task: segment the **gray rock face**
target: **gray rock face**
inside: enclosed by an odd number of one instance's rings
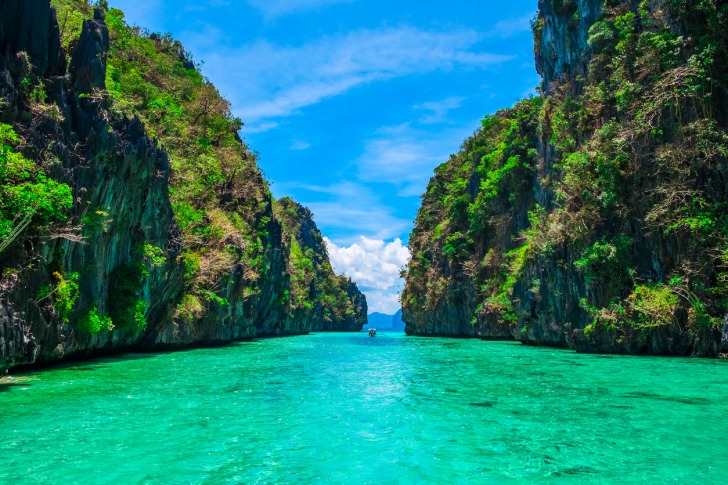
[[[21,52],[27,53],[36,75],[46,77],[65,74],[65,55],[61,47],[60,36],[55,11],[49,7],[48,0],[34,0],[12,1],[8,0],[0,3],[0,54],[10,58]]]
[[[67,274],[82,273],[74,317],[78,318],[83,311],[96,306],[102,314],[108,314],[109,302],[115,297],[108,279],[117,269],[134,261],[138,245],[152,240],[166,252],[168,262],[164,267],[152,269],[141,285],[140,295],[148,303],[145,315],[148,321],[158,320],[178,296],[182,282],[180,269],[174,262],[179,250],[171,241],[170,235],[176,230],[168,195],[169,164],[166,154],[147,136],[139,119],[113,119],[106,111],[104,100],[78,96],[95,88],[104,89],[105,69],[104,58],[108,49],[108,32],[100,19],[86,22],[72,61],[73,68],[68,78],[51,76],[50,96],[64,116],[63,122],[30,127],[23,135],[37,147],[47,147],[61,162],[53,175],[72,186],[74,198],[73,219],[79,221],[90,212],[104,211],[108,227],[49,236],[31,247],[17,247],[1,266],[26,268],[13,277],[0,277],[0,367],[53,361],[66,356],[94,350],[111,351],[136,345],[142,336],[122,329],[93,336],[80,335],[62,321],[48,300],[38,300],[38,289],[55,284],[53,273],[63,267]],[[47,26],[56,19],[48,1],[4,2],[2,9],[10,9],[9,18],[4,15],[5,65],[22,49],[29,57],[38,74],[66,72],[58,30]],[[0,79],[10,79],[6,89],[17,86],[17,74],[8,69],[0,72]],[[4,119],[26,108],[21,105],[5,107]],[[44,34],[26,38],[27,32]]]
[[[105,14],[101,9],[95,9],[95,19],[84,21],[81,36],[73,54],[70,66],[70,72],[74,80],[74,90],[78,93],[89,93],[94,89],[105,89],[106,57],[109,50],[109,33],[104,21]]]
[[[479,328],[472,323],[473,315],[476,307],[475,298],[475,290],[470,279],[461,276],[449,279],[446,297],[435,302],[435,308],[430,308],[407,306],[403,308],[403,319],[406,323],[405,330],[406,335],[454,337],[474,337],[479,336]]]
[[[539,16],[536,23],[537,31],[537,41],[535,47],[535,56],[537,72],[542,76],[542,87],[544,93],[548,93],[552,83],[567,80],[574,85],[580,85],[578,78],[585,78],[588,72],[588,67],[590,59],[590,49],[587,42],[589,29],[595,23],[602,11],[602,0],[576,0],[572,2],[567,1],[539,0]]]

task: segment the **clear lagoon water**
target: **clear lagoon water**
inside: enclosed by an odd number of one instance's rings
[[[710,360],[580,355],[567,351],[474,340],[410,338],[398,333],[380,333],[375,339],[363,334],[324,334],[242,343],[222,348],[94,360],[22,375],[0,385],[0,483],[157,483],[176,484],[279,483],[599,483],[728,483],[728,363]]]

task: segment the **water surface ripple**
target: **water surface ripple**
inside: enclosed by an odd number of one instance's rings
[[[363,334],[325,334],[242,343],[223,348],[97,360],[24,375],[0,386],[0,483],[160,483],[177,484],[278,483],[589,483],[666,482],[689,483],[728,483],[728,427],[728,363],[708,360],[578,355],[567,351],[471,340],[408,338],[396,333],[380,333],[375,339]]]

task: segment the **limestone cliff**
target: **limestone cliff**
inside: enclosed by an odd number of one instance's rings
[[[255,337],[304,333],[313,329],[356,330],[363,313],[355,311],[340,320],[317,319],[323,312],[303,316],[293,313],[287,297],[290,291],[289,254],[282,226],[274,214],[271,193],[247,147],[237,137],[238,122],[229,116],[228,105],[194,68],[178,43],[134,31],[123,23],[120,11],[112,11],[113,32],[107,26],[109,12],[73,3],[74,15],[86,15],[78,38],[65,41],[60,36],[56,13],[47,0],[23,0],[0,3],[0,122],[9,123],[21,141],[4,145],[3,151],[35,165],[28,176],[49,177],[70,187],[73,203],[62,224],[40,220],[36,201],[26,215],[32,223],[26,229],[16,223],[22,214],[0,213],[22,230],[11,241],[0,232],[0,243],[10,244],[0,252],[0,369],[25,364],[45,363],[88,354],[208,345]],[[174,64],[197,91],[187,91],[184,100],[205,99],[205,113],[183,113],[176,126],[187,129],[186,118],[199,122],[187,135],[210,141],[204,154],[180,158],[185,138],[158,132],[159,141],[149,136],[145,125],[153,121],[147,110],[137,109],[138,115],[125,116],[125,104],[105,90],[109,81],[115,82],[136,59],[123,49],[135,42],[150,44]],[[192,195],[185,183],[199,167],[202,159],[208,172],[217,165],[222,175]],[[366,316],[365,298],[348,281],[342,289]],[[13,192],[13,181],[0,178],[0,189]],[[313,243],[319,251],[321,241],[299,240],[304,251]],[[161,74],[145,67],[148,78],[156,83]],[[330,289],[324,287],[317,296],[322,299]],[[213,120],[221,130],[212,132]],[[213,101],[222,108],[208,108]],[[319,258],[327,264],[325,251]]]
[[[288,272],[291,276],[290,292],[288,298],[291,311],[291,319],[302,323],[309,331],[360,331],[367,322],[367,304],[365,298],[358,289],[356,284],[348,278],[336,275],[330,265],[326,246],[321,233],[315,223],[311,211],[287,197],[277,201],[275,208],[277,217],[282,223],[284,230],[284,247],[288,254]]]
[[[485,118],[482,127],[451,160],[438,167],[430,183],[411,238],[412,258],[403,295],[403,314],[408,334],[474,336],[574,348],[581,351],[715,356],[727,351],[725,316],[728,311],[728,226],[723,208],[728,201],[728,109],[728,37],[728,11],[713,2],[656,1],[542,0],[534,27],[536,65],[543,78],[542,95]]]

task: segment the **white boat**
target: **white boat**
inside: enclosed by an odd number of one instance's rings
[[[376,335],[376,329],[372,328],[370,328],[368,332],[370,337],[375,337]]]

